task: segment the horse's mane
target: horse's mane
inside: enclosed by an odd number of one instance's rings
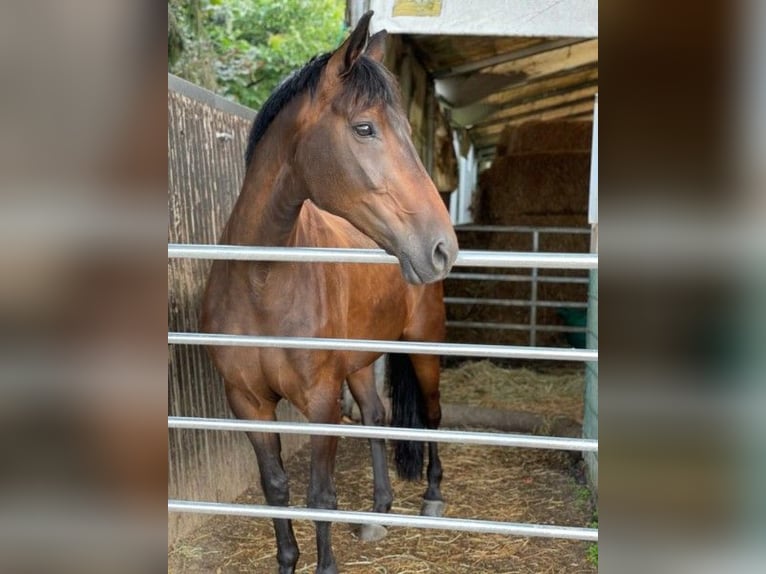
[[[328,52],[314,57],[300,69],[294,72],[284,79],[261,107],[253,122],[250,132],[245,157],[246,166],[251,163],[256,146],[280,111],[297,95],[309,90],[313,98],[323,72],[332,54]],[[381,102],[391,105],[399,99],[396,81],[387,69],[377,62],[365,56],[360,56],[347,73],[342,76],[342,84],[344,88],[338,101],[340,105],[356,109],[368,107]]]

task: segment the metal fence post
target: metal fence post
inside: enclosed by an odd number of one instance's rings
[[[531,285],[530,308],[530,346],[536,346],[537,322],[537,303],[538,295],[537,291],[538,287],[538,268],[534,267],[531,272],[532,278]],[[539,252],[539,232],[536,228],[533,232],[533,241],[532,252]]]

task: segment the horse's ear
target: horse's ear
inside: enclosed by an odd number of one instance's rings
[[[351,34],[333,54],[328,63],[328,69],[334,72],[338,75],[343,75],[351,69],[356,61],[363,52],[368,38],[369,24],[374,11],[367,11],[360,19],[356,27]]]
[[[373,35],[369,40],[364,54],[377,62],[382,63],[385,53],[385,46],[387,35],[386,30],[381,30]]]

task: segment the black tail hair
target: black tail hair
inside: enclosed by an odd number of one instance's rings
[[[414,368],[409,356],[405,354],[388,354],[388,377],[392,411],[391,420],[391,426],[411,428],[426,428],[425,421],[425,402],[423,398]],[[394,448],[394,456],[398,476],[402,479],[412,481],[422,478],[424,462],[424,442],[404,440],[405,441],[395,441]]]

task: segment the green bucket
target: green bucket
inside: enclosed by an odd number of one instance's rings
[[[581,308],[558,308],[557,315],[562,319],[566,326],[575,327],[585,327],[587,324],[587,309]],[[582,332],[564,332],[567,341],[572,347],[581,348],[586,348],[586,333]]]

